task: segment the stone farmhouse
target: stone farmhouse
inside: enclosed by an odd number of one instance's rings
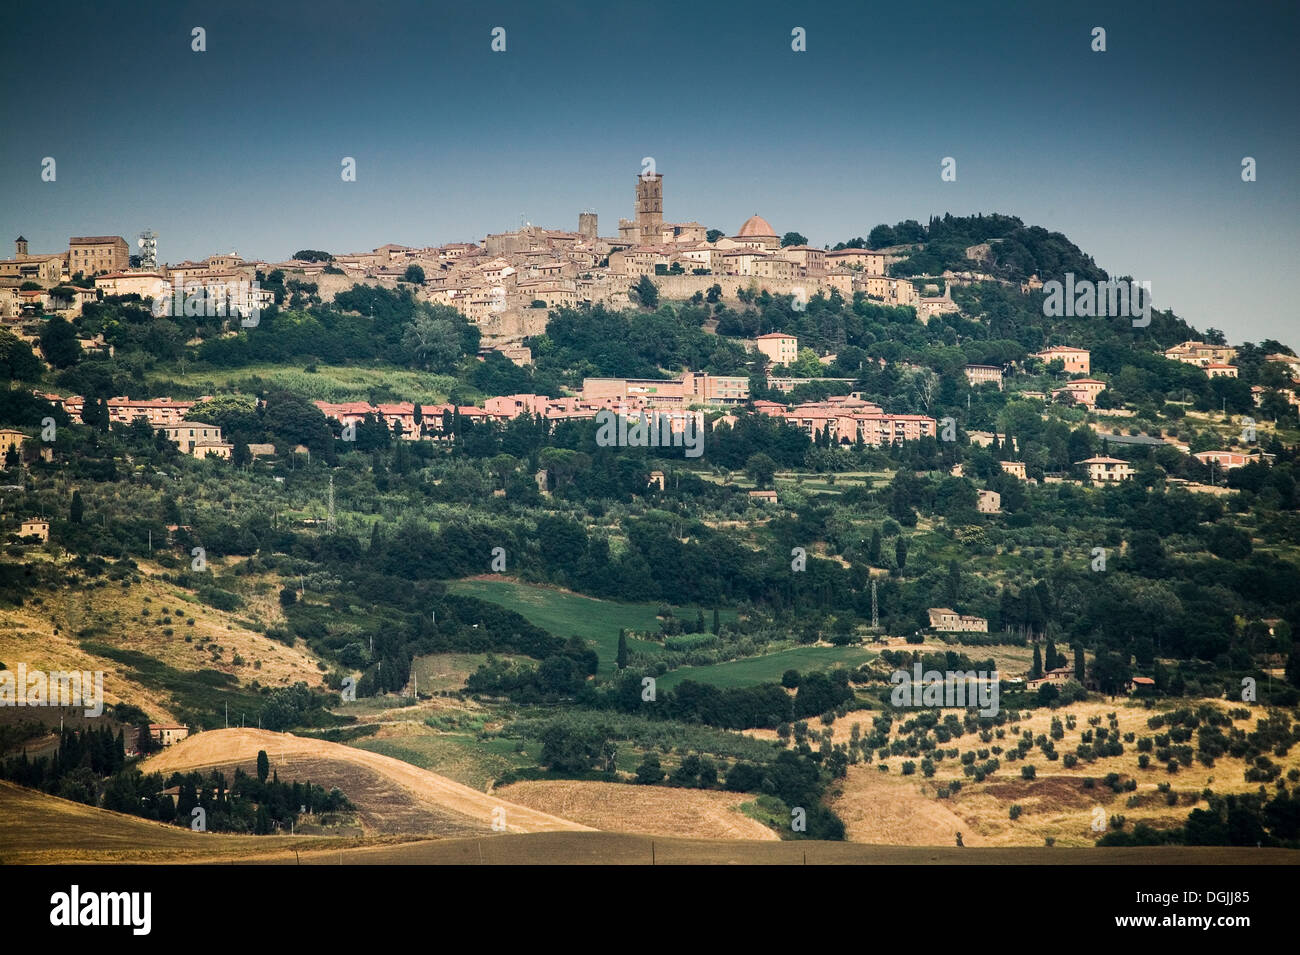
[[[988,619],[974,616],[961,614],[949,608],[941,608],[928,609],[930,629],[940,632],[988,632]]]

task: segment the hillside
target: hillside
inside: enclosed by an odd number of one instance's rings
[[[285,853],[293,861],[292,851],[351,845],[351,841],[318,838],[278,836],[263,837],[202,833],[87,806],[0,781],[0,861],[7,865],[36,864],[138,863],[142,864],[243,861]]]
[[[358,808],[366,834],[468,835],[493,833],[493,820],[503,818],[506,832],[529,832],[585,829],[589,827],[476,791],[444,777],[393,758],[329,742],[254,729],[213,730],[193,736],[148,759],[141,768],[147,772],[170,772],[240,767],[253,772],[258,752],[263,750],[284,777],[342,789]]]

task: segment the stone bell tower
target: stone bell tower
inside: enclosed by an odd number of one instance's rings
[[[639,242],[643,245],[660,245],[663,216],[663,198],[662,175],[657,173],[638,174],[636,188],[636,223]]]

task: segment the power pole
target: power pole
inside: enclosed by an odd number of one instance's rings
[[[873,631],[879,628],[877,592],[877,585],[874,579],[871,582],[872,616],[872,627]]]

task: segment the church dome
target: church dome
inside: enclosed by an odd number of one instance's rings
[[[775,237],[776,233],[771,225],[759,215],[753,215],[743,224],[736,238],[753,237]]]

